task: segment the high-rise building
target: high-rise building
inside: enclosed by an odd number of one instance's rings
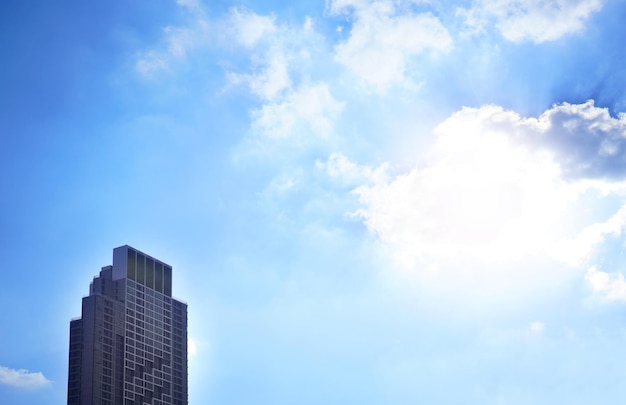
[[[138,405],[142,404],[163,405],[188,405],[187,368],[187,305],[172,297],[172,267],[127,245],[113,249],[113,265],[105,266],[90,284],[89,293],[82,301],[82,316],[70,322],[68,389],[68,405]]]

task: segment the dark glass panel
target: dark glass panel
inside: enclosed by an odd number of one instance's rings
[[[144,285],[145,285],[145,256],[142,255],[138,253],[137,256],[137,272],[136,277],[137,277],[136,281]]]
[[[159,292],[163,293],[163,264],[159,263],[155,263],[155,290]]]
[[[135,271],[136,271],[135,260],[135,251],[131,249],[127,249],[127,277],[132,280],[136,280],[136,276]]]
[[[150,258],[146,258],[146,286],[149,288],[154,289],[154,260]]]
[[[168,266],[164,266],[164,294],[168,296],[172,296],[172,268]]]

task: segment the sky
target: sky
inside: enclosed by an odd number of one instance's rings
[[[626,278],[626,69],[626,4],[619,0],[305,0],[291,3],[272,0],[204,0],[4,1],[0,5],[0,239],[1,275],[0,298],[0,402],[4,404],[62,404],[66,401],[69,319],[80,316],[81,300],[100,268],[112,263],[112,248],[128,244],[173,266],[173,295],[189,304],[189,398],[191,404],[619,404],[626,395]]]

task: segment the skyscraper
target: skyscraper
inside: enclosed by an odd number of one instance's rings
[[[89,293],[82,301],[82,316],[70,322],[69,364],[68,371],[68,405],[138,405],[142,404],[163,405],[187,405],[187,304],[172,298],[172,267],[125,244],[113,250],[113,265],[105,266],[90,284]]]

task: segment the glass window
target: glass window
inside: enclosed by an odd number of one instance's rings
[[[164,294],[168,296],[172,296],[172,268],[168,266],[164,266]]]
[[[142,254],[137,254],[137,269],[136,280],[138,283],[145,284],[145,256],[141,255]]]
[[[131,249],[127,249],[127,277],[131,279],[132,280],[136,280],[135,268],[135,251]]]
[[[155,287],[154,287],[156,291],[163,293],[163,264],[159,263],[155,263]]]
[[[146,286],[152,289],[154,288],[154,260],[150,258],[146,258]]]

